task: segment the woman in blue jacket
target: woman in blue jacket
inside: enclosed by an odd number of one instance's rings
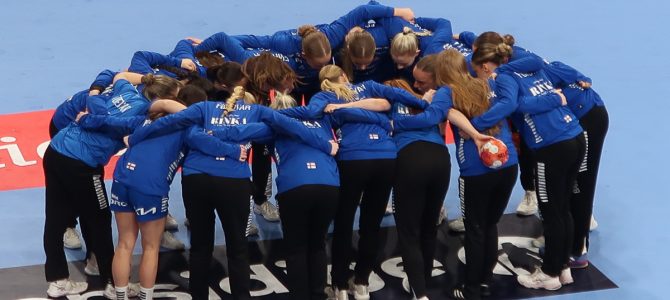
[[[347,122],[336,127],[340,146],[338,157],[341,187],[339,205],[335,216],[332,258],[332,280],[337,298],[341,299],[346,296],[349,276],[349,266],[353,256],[351,244],[356,207],[361,206],[358,254],[356,264],[354,281],[356,298],[369,297],[368,286],[368,278],[375,264],[378,250],[379,229],[391,188],[395,171],[396,146],[386,129],[379,125],[359,122]],[[336,104],[340,107],[354,107],[365,108],[370,98],[384,98],[391,102],[400,102],[419,109],[427,108],[428,103],[403,90],[387,86],[371,81],[366,81],[356,84],[351,84],[341,68],[335,65],[328,65],[321,69],[320,76],[322,92],[315,94],[308,106],[280,111],[290,116],[301,118],[318,118],[324,116],[324,109],[330,104]]]
[[[91,132],[84,130],[76,124],[70,124],[55,135],[45,153],[43,164],[45,173],[46,193],[46,216],[44,236],[44,247],[47,258],[45,266],[46,279],[50,284],[47,293],[54,298],[70,294],[77,294],[87,289],[86,283],[73,282],[68,279],[69,275],[63,247],[63,234],[68,223],[78,212],[83,226],[91,230],[91,249],[96,254],[102,282],[112,281],[111,267],[113,248],[111,229],[111,217],[102,172],[112,155],[123,147],[122,137],[111,133]],[[162,76],[147,75],[142,77],[130,73],[120,73],[115,76],[112,90],[99,96],[90,97],[87,106],[88,111],[95,114],[108,114],[114,116],[129,116],[146,114],[149,109],[149,103],[158,98],[168,99],[176,97],[180,86],[176,80]],[[142,94],[126,79],[137,80],[138,76],[146,86]]]
[[[585,76],[573,68],[560,62],[553,62],[544,68],[547,74],[562,90],[566,97],[568,106],[578,119],[580,124],[584,130],[584,134],[586,141],[586,154],[577,178],[577,185],[578,189],[574,190],[571,203],[571,209],[575,224],[574,239],[571,255],[572,255],[570,266],[574,268],[581,268],[589,266],[586,256],[589,245],[589,231],[595,221],[593,217],[593,207],[597,178],[603,147],[609,124],[609,116],[604,103],[597,92],[591,88],[591,79]]]
[[[458,165],[460,169],[459,192],[464,217],[465,233],[465,240],[464,244],[467,260],[464,280],[459,280],[464,284],[458,286],[450,293],[454,299],[481,299],[483,289],[487,291],[498,256],[498,231],[497,224],[506,207],[517,177],[517,156],[509,127],[505,119],[483,132],[500,140],[507,146],[509,158],[507,162],[495,169],[489,168],[482,163],[475,143],[452,125],[456,147]],[[486,112],[492,103],[496,103],[495,84],[493,80],[476,79],[469,74],[465,58],[455,50],[446,50],[437,55],[436,77],[438,85],[451,87],[454,94],[454,108],[460,111],[470,119],[474,118]]]
[[[294,119],[263,107],[260,119],[270,127],[257,124],[227,128],[214,134],[225,134],[229,138],[239,139],[240,136],[247,136],[248,132],[256,132],[256,141],[273,137],[278,173],[276,180],[278,189],[277,197],[281,214],[285,245],[288,255],[287,259],[288,285],[292,299],[325,299],[324,289],[326,280],[325,234],[337,208],[340,181],[337,165],[332,157],[337,152],[338,146],[331,130],[331,123],[368,122],[384,128],[384,135],[390,130],[390,122],[385,116],[370,112],[348,109],[339,111],[331,116],[305,117]],[[274,109],[287,108],[295,105],[295,100],[279,93],[271,105]]]
[[[412,23],[395,18],[389,26],[394,35],[391,40],[390,51],[391,56],[396,68],[396,75],[413,85],[414,80],[412,72],[415,65],[419,58],[442,51],[446,45],[453,42],[453,35],[450,21],[442,18],[418,18]]]
[[[86,109],[86,105],[88,97],[98,95],[111,85],[116,72],[105,70],[98,74],[94,81],[88,89],[78,92],[70,97],[58,106],[55,110],[49,125],[49,135],[51,139],[62,129],[74,121],[78,113]],[[68,226],[64,235],[64,247],[72,249],[81,248],[81,241],[76,231],[77,221],[77,216],[75,216]],[[97,265],[96,261],[91,255],[90,247],[87,247],[86,256],[87,264],[85,270],[86,274],[91,275],[96,275]],[[81,228],[83,240],[88,240],[88,230],[85,228]]]
[[[394,129],[394,139],[399,150],[396,162],[396,175],[393,187],[395,215],[398,232],[399,243],[408,280],[402,284],[418,299],[428,299],[426,292],[426,283],[431,276],[436,240],[438,217],[449,185],[451,164],[448,151],[440,132],[439,125],[448,119],[473,137],[478,149],[490,137],[478,133],[462,114],[452,109],[452,90],[447,86],[443,86],[433,95],[431,104],[421,113],[415,114],[405,106],[395,103],[392,110]]]
[[[207,134],[200,127],[193,127],[155,138],[145,140],[130,147],[118,161],[115,169],[110,208],[114,212],[119,234],[119,241],[114,255],[113,272],[116,288],[116,298],[127,298],[127,288],[130,275],[132,254],[138,235],[138,231],[142,233],[142,258],[139,269],[141,299],[152,299],[156,275],[161,238],[168,212],[168,193],[174,174],[181,165],[186,153],[190,151],[200,151],[209,155],[245,161],[246,153],[241,145],[225,143]],[[143,116],[131,118],[117,118],[95,115],[85,115],[79,121],[80,125],[89,130],[103,130],[108,127],[123,129],[129,134],[133,131],[149,124]],[[201,89],[194,86],[187,86],[179,91],[178,102],[188,106],[207,99],[206,93]]]
[[[599,94],[591,88],[592,80],[570,66],[558,61],[547,64],[543,61],[538,59],[523,59],[511,64],[518,64],[520,69],[530,71],[542,68],[553,84],[561,89],[567,100],[567,105],[579,120],[580,124],[584,130],[584,134],[586,142],[586,154],[577,178],[577,188],[573,190],[573,194],[570,206],[574,221],[574,238],[570,266],[574,268],[583,268],[588,266],[587,254],[589,243],[589,231],[592,221],[593,204],[599,164],[605,138],[608,130],[609,118],[605,105]]]
[[[535,180],[536,176],[534,168],[535,162],[532,149],[531,151],[522,140],[519,144],[519,153],[520,181],[525,193],[517,208],[517,214],[524,216],[528,216],[536,214],[538,210],[538,204],[536,194]],[[471,32],[463,32],[458,36],[472,47],[473,51],[483,44],[499,44],[503,43],[512,47],[512,54],[508,62],[511,63],[521,60],[525,60],[529,63],[529,59],[542,61],[543,59],[534,53],[516,45],[515,38],[509,34],[502,35],[496,32],[489,31],[476,35]],[[479,73],[486,74],[492,72],[484,65],[474,66],[470,64],[474,73],[479,74]],[[523,138],[518,133],[520,129],[512,128],[515,135],[519,135],[520,140]],[[469,55],[468,60],[472,60],[472,55]],[[520,65],[524,65],[523,61]],[[485,77],[488,75],[480,75]]]
[[[190,278],[189,291],[194,298],[206,298],[209,290],[208,267],[212,258],[215,228],[215,211],[219,214],[226,237],[231,290],[235,299],[246,299],[250,297],[250,276],[246,234],[249,229],[251,185],[249,180],[251,173],[246,162],[215,155],[196,149],[191,149],[186,156],[184,161],[182,183],[185,207],[191,230],[190,269]],[[239,88],[227,101],[207,101],[197,103],[178,113],[158,119],[150,125],[139,130],[129,137],[131,147],[141,141],[188,128],[196,124],[208,132],[218,128],[233,127],[255,122],[259,122],[260,106],[255,104],[253,96]],[[251,141],[247,139],[239,144],[246,144]]]
[[[480,130],[489,128],[510,115],[514,124],[520,131],[523,141],[531,150],[535,156],[536,192],[543,221],[546,244],[542,267],[531,274],[518,276],[519,283],[528,288],[554,290],[573,282],[568,264],[572,246],[574,225],[569,206],[570,199],[579,168],[585,154],[585,141],[582,128],[579,124],[577,118],[567,106],[567,100],[560,90],[555,89],[543,70],[539,68],[531,72],[524,72],[511,64],[503,64],[509,61],[513,54],[513,48],[503,42],[498,44],[484,44],[477,48],[472,58],[472,63],[475,67],[494,71],[498,74],[496,78],[498,100],[487,113],[479,116],[473,120],[473,125]]]
[[[351,29],[344,38],[344,44],[339,54],[335,58],[335,63],[342,67],[351,82],[356,83],[368,80],[373,80],[378,82],[382,82],[389,79],[393,76],[393,66],[389,52],[389,34],[385,29],[383,25],[383,20],[371,20],[365,28],[358,26]]]

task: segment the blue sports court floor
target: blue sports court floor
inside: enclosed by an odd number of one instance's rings
[[[492,30],[515,35],[518,44],[550,60],[561,60],[577,68],[593,79],[595,88],[606,102],[611,122],[602,161],[594,213],[601,227],[591,234],[590,261],[606,276],[616,284],[618,288],[555,297],[569,299],[667,299],[670,263],[666,253],[670,244],[667,192],[670,164],[666,152],[670,146],[668,118],[670,107],[666,90],[670,79],[670,43],[666,37],[670,22],[670,1],[648,0],[577,1],[541,2],[528,0],[510,1],[384,1],[385,5],[413,8],[417,16],[442,17],[450,19],[455,33],[465,30],[477,32]],[[332,21],[364,1],[218,1],[208,0],[193,2],[169,0],[132,1],[128,0],[108,1],[71,0],[67,1],[26,0],[0,2],[0,137],[0,179],[25,176],[10,157],[11,150],[33,133],[19,130],[6,116],[25,112],[26,118],[35,117],[31,112],[52,109],[72,94],[88,87],[92,78],[102,69],[120,70],[127,67],[134,51],[143,49],[167,54],[179,39],[189,36],[204,38],[219,31],[235,34],[266,34],[308,23],[324,23]],[[7,269],[43,264],[42,233],[44,218],[44,188],[38,187],[22,189],[0,188],[0,279],[0,298],[7,299],[13,284]],[[446,201],[450,220],[459,215],[456,180],[453,180]],[[184,220],[179,184],[174,184],[171,210],[180,221]],[[279,225],[261,221],[261,240],[280,238]],[[512,212],[523,193],[519,186],[514,192],[507,212]],[[37,290],[47,290],[40,272],[31,283]],[[72,261],[83,259],[83,251],[66,251]],[[26,161],[36,156],[34,148],[21,149]],[[186,229],[182,226],[177,234],[184,241],[188,241]],[[385,225],[393,225],[392,216],[384,219]],[[217,243],[223,242],[220,226]],[[457,178],[457,168],[453,168],[453,178]],[[42,162],[36,157],[35,168]]]

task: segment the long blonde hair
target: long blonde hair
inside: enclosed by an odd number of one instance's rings
[[[234,111],[235,104],[239,99],[243,99],[246,104],[255,104],[256,100],[254,96],[250,93],[245,91],[245,88],[242,86],[235,86],[233,93],[231,95],[225,102],[224,116],[226,116],[230,113]]]
[[[419,48],[418,36],[428,36],[432,35],[432,32],[425,30],[421,32],[417,32],[413,31],[410,27],[403,27],[402,32],[397,33],[393,38],[391,42],[390,53],[395,56],[410,55],[414,55]]]
[[[469,119],[471,119],[482,114],[488,110],[490,106],[490,88],[485,80],[472,77],[468,71],[465,59],[459,52],[453,49],[449,49],[443,51],[438,54],[435,77],[437,85],[442,86],[446,85],[451,89],[454,108],[460,111]],[[494,135],[499,132],[499,124],[487,130],[487,134]]]
[[[289,94],[285,94],[280,92],[276,92],[275,95],[274,99],[271,99],[270,108],[277,110],[289,108],[293,107],[297,105],[297,101],[291,96]]]
[[[321,84],[320,86],[322,91],[330,91],[336,94],[338,99],[343,99],[346,101],[352,101],[357,96],[357,92],[353,90],[350,86],[345,83],[339,83],[339,77],[343,75],[344,71],[338,66],[334,65],[326,65],[321,69],[319,73],[319,77]]]

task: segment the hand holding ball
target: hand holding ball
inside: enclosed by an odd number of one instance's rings
[[[507,161],[509,157],[508,149],[505,144],[501,141],[497,139],[491,139],[485,143],[480,150],[480,157],[484,165],[488,167],[493,169],[497,169],[504,165]]]

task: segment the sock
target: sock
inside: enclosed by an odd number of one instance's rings
[[[153,300],[153,295],[154,287],[149,288],[145,288],[141,286],[140,287],[140,292],[138,296],[140,300]]]
[[[115,286],[115,288],[116,300],[128,300],[127,289],[128,291],[128,287],[127,285],[123,287]]]

